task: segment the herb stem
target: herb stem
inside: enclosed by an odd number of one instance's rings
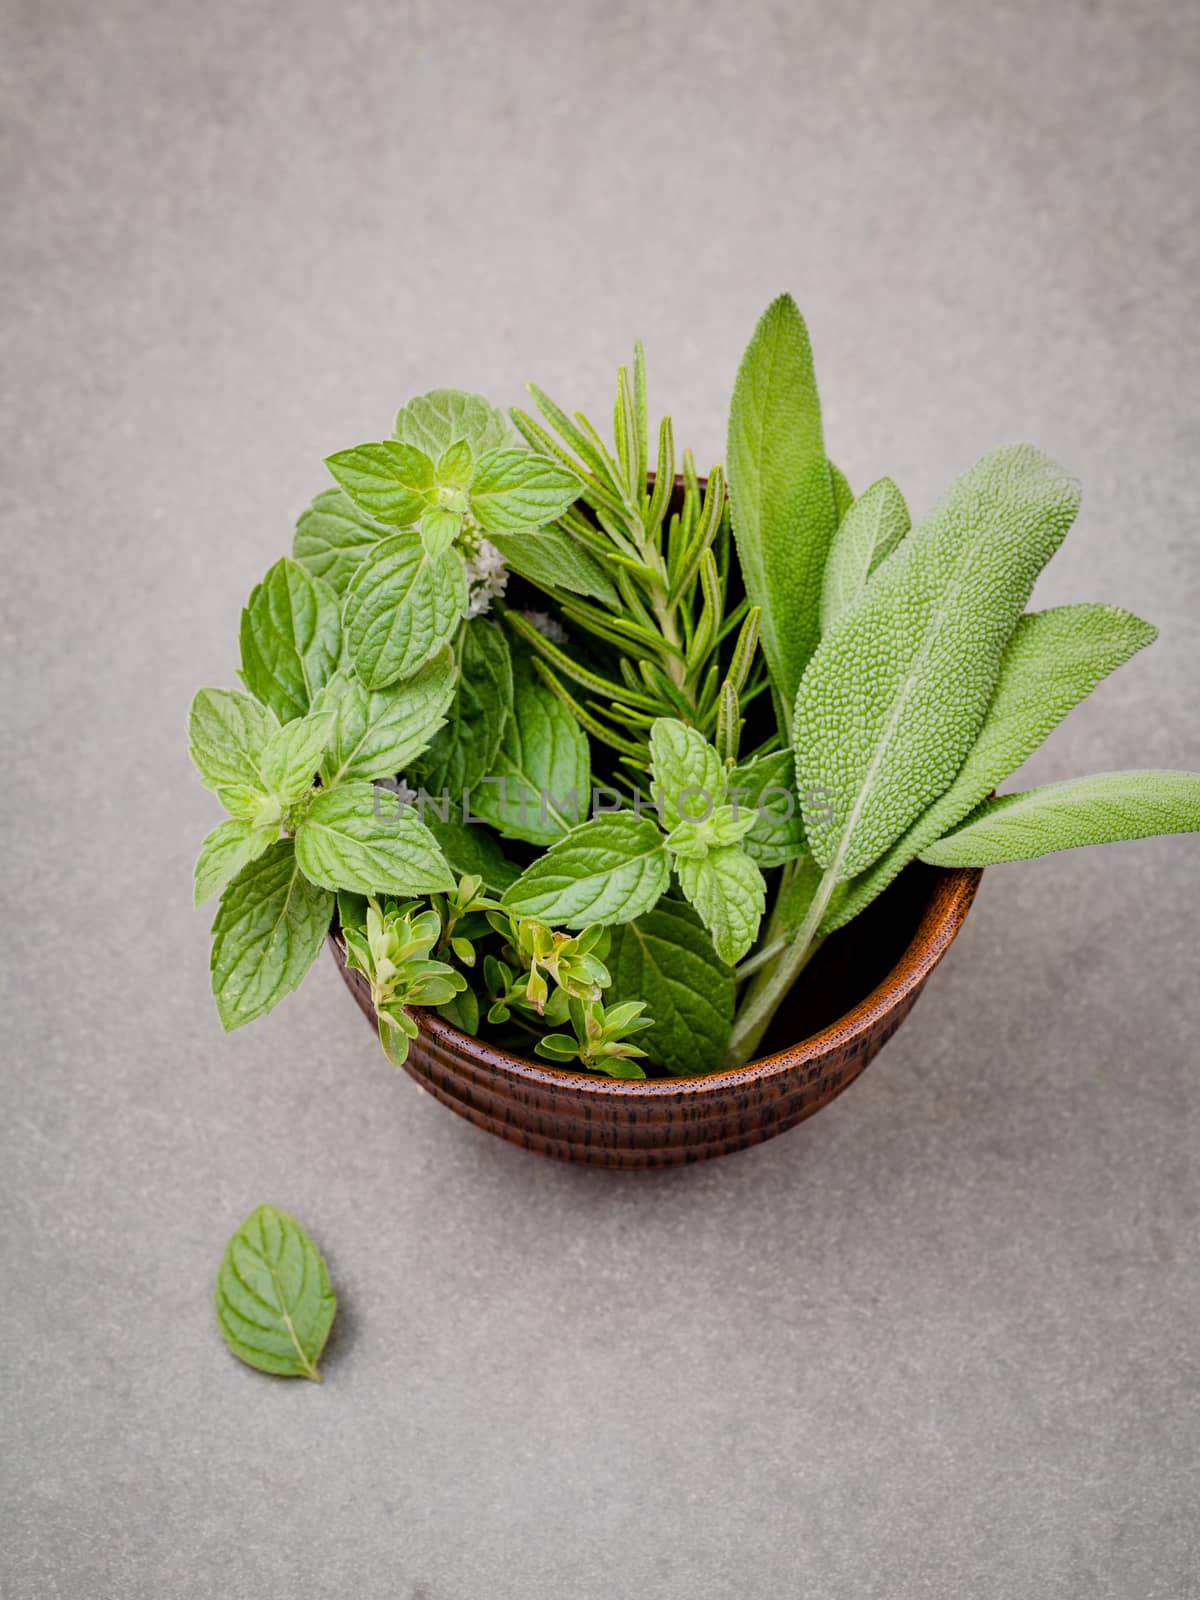
[[[747,994],[735,1021],[725,1061],[727,1067],[741,1066],[752,1057],[776,1010],[822,942],[818,934],[821,921],[837,886],[836,870],[831,867],[822,876],[799,929],[783,957],[769,973],[761,972]],[[773,945],[761,954],[764,962]]]

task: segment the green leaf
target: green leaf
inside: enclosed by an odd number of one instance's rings
[[[835,880],[850,878],[871,865],[952,781],[980,729],[996,683],[1001,655],[1040,570],[1061,542],[1078,506],[1077,486],[1052,462],[1029,444],[995,450],[959,479],[926,523],[903,541],[850,612],[823,639],[805,672],[796,702],[795,743],[798,792],[806,803],[806,832],[813,855]]]
[[[661,832],[651,819],[620,811],[581,824],[528,867],[503,896],[504,907],[522,916],[535,916],[555,926],[579,929],[593,923],[608,925],[634,920],[652,908],[669,882],[669,861]]]
[[[422,514],[420,526],[422,544],[427,554],[432,558],[436,558],[451,548],[462,529],[464,513],[433,505]]]
[[[471,506],[477,520],[488,533],[516,533],[538,529],[555,520],[578,498],[582,485],[577,476],[556,462],[525,449],[492,449],[478,461],[470,493]]]
[[[425,807],[424,820],[454,872],[460,876],[467,875],[481,877],[490,891],[501,893],[519,878],[519,869],[507,860],[497,839],[488,827],[475,823],[464,823],[461,818],[461,809],[449,808],[445,822],[432,804]]]
[[[545,528],[535,532],[516,534],[490,533],[489,539],[511,569],[534,584],[549,590],[563,590],[597,599],[614,608],[621,604],[618,592],[596,557],[567,533],[557,528]]]
[[[311,788],[334,724],[332,708],[327,698],[319,696],[314,710],[278,729],[269,741],[262,758],[262,773],[273,796],[285,807],[296,804]]]
[[[443,724],[456,690],[456,665],[452,649],[448,645],[409,678],[384,690],[368,690],[354,674],[332,682],[325,692],[331,695],[334,719],[321,779],[327,788],[352,780],[373,780],[393,777],[414,763]]]
[[[739,369],[730,410],[727,457],[733,528],[749,603],[761,609],[761,637],[785,742],[790,736],[788,715],[804,668],[818,641],[823,573],[836,525],[833,484],[826,456],[810,344],[804,321],[791,297],[783,294],[770,305],[757,326]]]
[[[266,1012],[299,985],[318,954],[331,920],[334,896],[306,880],[298,865],[292,840],[279,839],[259,858],[244,866],[223,892],[213,926],[212,987],[220,1017],[226,1031],[241,1026]]]
[[[858,599],[872,574],[904,537],[911,525],[907,507],[901,492],[890,478],[882,478],[868,488],[843,516],[835,534],[824,574],[821,609],[821,630],[826,633]]]
[[[831,461],[828,464],[834,501],[836,522],[840,523],[854,502],[855,497],[850,484],[844,473]]]
[[[344,592],[360,563],[376,543],[388,536],[391,530],[369,518],[340,489],[329,489],[320,494],[300,517],[295,530],[293,549],[293,558],[315,577],[324,581],[340,596]]]
[[[687,904],[664,897],[649,913],[614,929],[606,962],[613,979],[605,999],[610,1003],[643,999],[655,1025],[639,1040],[655,1063],[674,1075],[693,1075],[718,1069],[728,1042],[733,1014],[735,985],[731,968],[721,961],[696,913]]]
[[[750,809],[756,813],[754,825],[743,840],[743,849],[763,870],[780,866],[804,852],[805,840],[802,812],[795,790],[794,760],[790,751],[777,751],[740,765],[729,775],[728,786],[740,812]]]
[[[193,700],[189,716],[189,742],[191,758],[204,785],[214,791],[232,785],[266,793],[268,786],[262,774],[262,756],[268,742],[279,726],[277,718],[249,695],[239,691],[205,688],[198,691]]]
[[[540,679],[526,655],[514,662],[513,711],[506,724],[498,753],[488,769],[492,780],[472,787],[471,808],[506,836],[541,845],[551,845],[586,816],[590,793],[590,761],[588,741],[568,708]]]
[[[341,629],[337,597],[331,588],[286,556],[273,566],[253,591],[242,614],[240,631],[241,675],[248,689],[284,723],[306,714],[316,693],[336,671],[341,653]]]
[[[435,473],[436,483],[452,488],[469,489],[474,473],[474,452],[469,441],[462,437],[450,444],[437,459]]]
[[[674,829],[684,817],[693,819],[707,817],[723,801],[726,784],[725,768],[716,751],[698,731],[675,719],[657,718],[652,725],[649,742],[652,773],[664,828]]]
[[[513,701],[512,663],[506,634],[497,624],[476,617],[464,625],[459,636],[460,667],[455,695],[445,725],[431,743],[419,769],[426,788],[436,796],[447,790],[455,807],[461,808],[466,791],[473,791],[483,777],[492,770]]]
[[[1200,773],[1150,770],[1108,773],[1057,783],[984,801],[966,820],[963,825],[922,852],[920,859],[929,864],[948,867],[981,866],[1031,858],[1066,849],[1175,833],[1200,831]]]
[[[457,440],[469,443],[476,458],[490,450],[514,444],[514,434],[504,413],[478,394],[440,388],[412,400],[397,413],[394,431],[397,440],[418,448],[434,461]]]
[[[683,892],[710,933],[715,950],[721,960],[732,965],[741,959],[755,942],[765,903],[765,884],[760,870],[738,844],[709,850],[703,859],[675,856],[674,863]]]
[[[223,889],[245,866],[263,853],[278,836],[279,822],[257,828],[251,820],[236,818],[221,823],[208,834],[203,843],[194,871],[194,905],[199,906]]]
[[[887,887],[905,866],[957,824],[1028,758],[1058,723],[1106,676],[1156,637],[1156,629],[1129,613],[1101,603],[1064,606],[1021,616],[1003,654],[997,684],[983,726],[951,785],[864,874],[854,880],[843,897],[823,921],[822,932],[829,932],[854,918]]]
[[[451,639],[469,602],[462,562],[453,550],[431,559],[414,534],[400,534],[379,544],[371,556],[361,565],[346,594],[343,610],[347,644],[360,679],[371,689],[380,689],[412,675]]]
[[[232,1353],[251,1367],[274,1375],[303,1377],[320,1382],[317,1364],[326,1342],[337,1304],[325,1263],[312,1239],[291,1217],[268,1205],[259,1205],[230,1238],[218,1273],[214,1298],[218,1326]]]
[[[411,807],[399,807],[396,796],[367,782],[353,782],[319,793],[296,833],[296,856],[301,869],[309,879],[330,889],[348,889],[361,894],[390,894],[405,898],[452,890],[455,881],[435,840]]]
[[[374,520],[392,527],[409,527],[418,520],[430,500],[434,484],[433,462],[421,450],[393,439],[376,443],[369,443],[329,456],[325,463],[334,479],[356,505]]]

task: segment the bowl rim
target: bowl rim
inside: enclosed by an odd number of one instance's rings
[[[819,1060],[841,1047],[853,1042],[883,1020],[923,983],[956,937],[970,909],[983,874],[982,868],[937,869],[918,927],[899,959],[872,991],[835,1022],[804,1040],[735,1068],[721,1068],[702,1074],[643,1080],[616,1079],[556,1067],[513,1054],[465,1033],[433,1011],[414,1007],[412,1015],[425,1036],[511,1082],[567,1093],[635,1100],[718,1094],[732,1087],[762,1083]],[[344,961],[339,928],[336,941]]]

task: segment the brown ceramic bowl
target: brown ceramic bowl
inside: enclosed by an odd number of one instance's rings
[[[736,1151],[785,1131],[822,1108],[859,1075],[906,1018],[934,968],[948,950],[970,908],[982,873],[977,869],[939,870],[917,865],[908,868],[868,910],[826,941],[779,1012],[764,1044],[770,1052],[738,1069],[690,1077],[629,1082],[565,1070],[504,1052],[460,1032],[434,1012],[415,1011],[421,1034],[412,1044],[405,1067],[437,1099],[477,1126],[542,1155],[610,1168],[645,1168],[687,1163]],[[375,1018],[365,978],[347,967],[337,932],[329,938],[340,972],[373,1027]]]

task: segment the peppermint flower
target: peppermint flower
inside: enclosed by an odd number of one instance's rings
[[[490,610],[492,600],[503,596],[507,585],[509,574],[500,552],[485,538],[480,538],[477,548],[464,559],[464,569],[469,591],[468,618],[486,614]]]

